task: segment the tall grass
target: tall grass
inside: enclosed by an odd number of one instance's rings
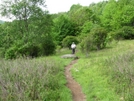
[[[71,101],[71,94],[67,87],[65,86],[66,82],[64,74],[64,66],[68,64],[71,60],[65,60],[67,61],[62,60],[59,58],[55,57],[51,57],[51,58],[29,59],[25,59],[9,60],[5,60],[1,59],[0,62],[0,101]]]
[[[122,95],[122,99],[124,99],[126,101],[133,101],[134,99],[134,95],[133,97],[134,93],[134,51],[131,51],[124,54],[121,54],[117,56],[114,56],[114,57],[107,60],[107,66],[108,64],[107,68],[108,66],[107,70],[109,71],[107,71],[111,76],[111,78],[109,82],[115,86],[113,86],[115,89],[116,93],[120,95],[121,97]],[[115,83],[116,81],[116,85]]]

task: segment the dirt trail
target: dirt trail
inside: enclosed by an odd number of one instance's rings
[[[74,60],[67,66],[66,66],[65,70],[65,74],[67,81],[67,87],[71,90],[73,99],[73,101],[86,101],[86,97],[85,96],[82,92],[81,87],[73,78],[71,75],[70,68],[71,70],[72,65],[76,63],[77,61],[78,60]]]

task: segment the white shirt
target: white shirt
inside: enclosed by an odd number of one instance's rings
[[[72,49],[76,48],[76,45],[73,43],[71,46]]]

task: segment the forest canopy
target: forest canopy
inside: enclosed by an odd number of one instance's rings
[[[55,14],[50,14],[49,11],[44,10],[46,6],[45,0],[9,0],[7,1],[3,0],[4,3],[0,5],[0,11],[2,16],[6,16],[10,18],[14,18],[13,22],[5,22],[0,24],[0,56],[7,59],[11,59],[23,56],[29,56],[33,57],[44,56],[50,55],[55,53],[55,50],[57,46],[65,47],[66,46],[65,40],[70,36],[77,40],[83,50],[87,52],[93,49],[99,50],[105,48],[108,42],[113,39],[117,40],[124,39],[134,39],[134,0],[112,0],[104,1],[97,3],[93,3],[88,6],[84,6],[77,4],[71,6],[69,11]]]

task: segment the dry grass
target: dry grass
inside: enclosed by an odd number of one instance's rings
[[[60,92],[63,86],[66,89],[64,86],[66,82],[64,76],[63,66],[63,62],[54,60],[55,59],[49,58],[44,58],[40,59],[26,59],[8,60],[0,60],[0,101],[42,101],[54,101],[60,99]]]
[[[117,93],[118,94],[126,101],[133,101],[134,99],[133,94],[134,96],[134,85],[133,87],[134,83],[134,51],[130,51],[124,54],[121,54],[110,59],[108,59],[107,63],[109,68],[107,69],[108,71],[111,76],[111,78],[110,83],[116,86],[114,86],[115,88],[115,90]],[[115,83],[116,81],[116,85]]]

